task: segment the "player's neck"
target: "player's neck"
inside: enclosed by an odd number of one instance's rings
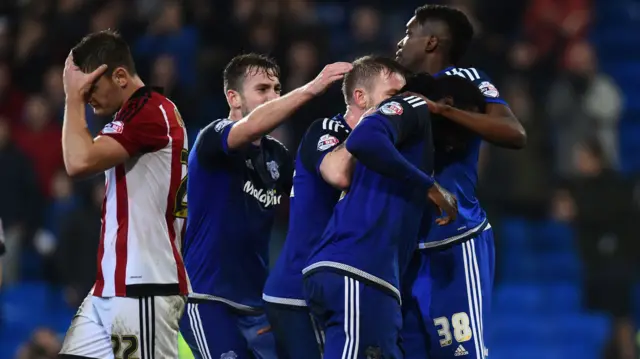
[[[432,75],[436,74],[441,71],[446,69],[449,67],[454,66],[440,56],[435,56],[425,60],[421,67],[420,72],[425,72]]]
[[[365,111],[355,106],[348,105],[345,113],[343,117],[351,129],[353,129],[357,124],[359,120],[364,113]]]
[[[136,91],[145,86],[144,82],[137,75],[133,77],[132,76],[131,82],[132,83],[123,90],[124,100],[123,102],[126,103]]]
[[[227,118],[233,121],[238,121],[242,119],[243,117],[241,110],[237,109],[231,109]]]

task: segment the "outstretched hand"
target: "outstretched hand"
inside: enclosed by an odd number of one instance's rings
[[[100,65],[97,69],[90,73],[85,73],[75,64],[72,53],[70,52],[65,62],[65,65],[63,73],[63,82],[65,94],[67,99],[79,100],[84,101],[92,86],[107,69],[107,65]]]
[[[324,67],[322,71],[317,75],[317,77],[307,84],[306,87],[307,91],[316,96],[324,92],[330,85],[336,81],[343,79],[344,75],[350,71],[353,67],[352,63],[344,62],[337,62],[328,65]]]

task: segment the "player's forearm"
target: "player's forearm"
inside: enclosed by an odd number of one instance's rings
[[[93,144],[93,139],[88,130],[86,122],[85,106],[82,101],[67,100],[65,105],[64,118],[62,132],[62,139],[63,157],[66,170],[70,176],[75,176],[82,172],[89,162],[90,149]]]
[[[250,143],[271,132],[290,117],[294,112],[307,102],[313,98],[313,95],[303,87],[301,87],[277,99],[271,101],[256,108],[248,115],[236,123],[231,130],[227,141],[229,148],[234,149],[239,148]]]
[[[374,121],[369,121],[361,124],[352,132],[346,142],[346,149],[360,162],[369,169],[388,177],[404,180],[423,187],[426,189],[432,187],[435,182],[433,178],[425,173],[405,159],[395,146],[392,136]]]
[[[508,111],[497,114],[486,114],[470,112],[462,110],[449,106],[445,106],[443,111],[439,114],[478,134],[485,140],[502,147],[516,149],[520,149],[525,147],[527,138],[525,130],[515,116]]]
[[[341,190],[347,190],[350,186],[352,176],[356,161],[352,154],[348,151],[344,145],[341,145],[326,155],[322,161],[319,169],[323,179],[329,184],[334,187]]]

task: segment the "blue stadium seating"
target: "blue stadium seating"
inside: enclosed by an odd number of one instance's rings
[[[565,224],[551,221],[529,221],[519,218],[506,218],[497,232],[500,236],[500,251],[497,260],[502,271],[501,278],[494,291],[491,316],[486,324],[488,330],[486,339],[489,349],[490,357],[494,359],[513,358],[559,358],[574,357],[584,359],[599,358],[606,338],[610,329],[610,318],[604,315],[586,313],[582,308],[581,267],[575,244],[575,236],[571,227]]]

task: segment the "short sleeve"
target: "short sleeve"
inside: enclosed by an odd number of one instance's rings
[[[199,158],[203,160],[207,159],[212,160],[218,158],[223,155],[229,155],[231,152],[228,146],[228,137],[231,129],[235,123],[234,121],[227,119],[219,119],[214,121],[201,130],[196,140],[194,147]]]
[[[474,83],[479,89],[483,95],[486,103],[495,103],[504,105],[508,106],[507,102],[502,98],[499,91],[492,81],[483,71],[477,70],[472,68],[471,70],[475,78]]]
[[[393,135],[394,143],[398,144],[410,138],[415,135],[423,135],[425,126],[429,126],[430,116],[429,110],[426,101],[420,97],[415,95],[398,95],[390,98],[382,102],[377,109],[372,115],[384,118],[388,120],[394,133]]]
[[[299,150],[299,158],[305,168],[312,173],[319,173],[320,166],[325,156],[346,140],[350,131],[341,120],[325,118],[317,120],[309,127],[301,142]]]
[[[111,137],[120,143],[126,149],[130,156],[134,156],[139,154],[157,151],[167,146],[169,142],[168,129],[168,123],[160,107],[156,108],[150,105],[146,105],[133,113],[129,113],[124,116],[116,116],[115,120],[109,123],[100,131],[99,135]]]

